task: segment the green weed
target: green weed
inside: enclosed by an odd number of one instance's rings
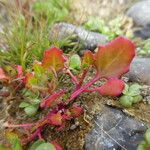
[[[1,65],[5,63],[16,64],[20,64],[23,68],[24,69],[28,68],[35,59],[40,61],[44,50],[48,48],[52,45],[56,43],[49,41],[49,32],[52,25],[57,22],[62,21],[66,19],[69,13],[69,0],[50,0],[52,1],[47,0],[43,2],[42,0],[37,0],[37,1],[33,3],[28,1],[20,7],[16,4],[13,9],[12,7],[7,5],[5,6],[8,10],[9,21],[10,23],[5,29],[1,36],[4,40],[8,48],[5,50],[1,48],[0,49],[0,55]],[[57,41],[57,46],[62,47],[66,45],[64,44],[68,44],[68,38],[67,40],[61,41]],[[25,4],[30,7],[30,9],[25,7]]]

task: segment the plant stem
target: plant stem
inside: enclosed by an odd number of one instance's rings
[[[96,76],[94,76],[94,78],[87,83],[79,89],[73,93],[71,95],[71,99],[70,97],[69,102],[71,102],[73,100],[80,94],[85,90],[91,86],[93,84],[100,78],[99,74],[96,74]]]
[[[87,89],[85,90],[83,91],[85,92],[89,92],[87,93],[96,92],[99,90],[95,89]]]
[[[18,124],[16,125],[12,124],[8,124],[6,125],[2,125],[5,127],[14,128],[21,127],[25,128],[33,126],[35,124]]]
[[[59,92],[55,93],[54,93],[48,97],[48,98],[41,102],[40,107],[43,108],[50,107],[51,104],[57,99],[62,96],[65,92],[65,90],[60,90]]]
[[[26,138],[22,140],[22,144],[28,144],[26,143],[33,141],[37,136],[38,138],[40,134],[41,136],[42,128],[41,127],[39,128],[32,134]]]
[[[77,91],[81,86],[82,85],[88,71],[89,70],[84,70],[79,83],[76,88]]]
[[[67,69],[67,74],[71,77],[74,84],[78,85],[79,83],[79,82],[76,77],[76,75],[75,77],[69,69]]]

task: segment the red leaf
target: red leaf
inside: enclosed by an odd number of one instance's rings
[[[59,144],[57,142],[53,141],[50,143],[53,144],[55,146],[56,150],[63,150]]]
[[[23,70],[22,66],[18,65],[16,65],[16,68],[18,73],[17,78],[19,78],[23,77]]]
[[[85,51],[82,61],[82,64],[83,68],[87,68],[91,65],[92,65],[94,61],[94,57],[93,53],[89,50]]]
[[[72,118],[73,117],[79,117],[83,112],[83,108],[80,106],[74,105],[70,110]]]
[[[98,92],[99,91],[101,95],[105,96],[109,96],[107,95],[112,96],[117,96],[121,94],[124,88],[124,86],[125,86],[123,81],[118,79],[114,79],[112,78],[108,80],[105,84],[98,88]]]
[[[3,81],[9,80],[9,79],[5,74],[2,68],[0,68],[0,80]]]
[[[129,71],[129,67],[132,60],[135,55],[135,45],[129,40],[123,37],[118,37],[108,44],[104,46],[99,47],[99,48],[96,54],[95,55],[95,65],[100,76],[103,77],[109,78],[114,77],[120,77],[125,73]]]
[[[62,50],[56,47],[52,47],[54,48],[51,48],[47,50],[44,52],[44,56],[42,62],[42,66],[47,69],[53,67],[51,68],[56,70],[54,71],[58,71],[62,69],[63,69],[65,60],[65,56],[64,58]]]
[[[55,103],[55,99],[56,100],[63,95],[65,91],[63,90],[59,91],[58,93],[54,93],[41,103],[40,106],[42,108],[47,107],[45,108],[49,107]]]
[[[69,110],[70,109],[65,109],[63,116],[62,114],[63,120],[70,120],[72,118],[71,113]]]
[[[58,125],[58,126],[62,125],[62,117],[61,113],[57,112],[59,113],[52,113],[49,117],[50,124],[54,125]]]

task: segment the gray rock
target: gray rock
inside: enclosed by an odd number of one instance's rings
[[[150,1],[148,0],[145,0],[138,2],[133,5],[127,12],[127,15],[133,18],[133,22],[134,21],[136,25],[141,26],[145,26],[150,24]]]
[[[140,29],[138,29],[134,31],[134,35],[137,37],[139,37],[145,40],[150,38],[150,25],[148,25]]]
[[[150,58],[141,58],[135,57],[135,58],[132,63],[130,69],[130,70],[127,76],[128,76],[130,81],[139,82],[146,83],[144,84],[150,85]]]
[[[61,40],[68,38],[71,38],[73,42],[74,41],[78,42],[81,46],[81,49],[85,49],[94,50],[97,46],[98,45],[106,44],[106,43],[108,40],[107,36],[99,34],[100,33],[92,32],[88,31],[81,27],[78,27],[74,25],[66,23],[57,23],[56,25],[55,23],[51,29],[49,36],[50,41]]]
[[[95,121],[95,125],[91,132],[86,136],[85,141],[85,150],[136,150],[137,146],[137,145],[143,138],[143,133],[146,131],[147,127],[141,122],[133,118],[127,116],[120,110],[115,109],[111,108],[105,108],[102,113],[102,114],[97,115],[97,116],[94,121]]]
[[[146,104],[150,104],[150,86],[146,85],[144,85],[143,87],[142,85],[141,94],[143,96],[143,100]]]

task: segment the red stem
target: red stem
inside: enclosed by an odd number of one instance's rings
[[[41,140],[45,140],[42,138],[41,132],[40,132],[37,134],[39,139]]]
[[[40,107],[42,108],[49,107],[52,103],[53,102],[58,98],[62,96],[65,92],[65,90],[60,90],[59,92],[55,93],[54,93],[42,102],[41,101]]]
[[[67,70],[67,74],[71,77],[74,84],[78,85],[79,83],[78,78],[77,80],[76,75],[75,77],[69,69]]]
[[[5,91],[1,91],[3,92],[0,92],[0,96],[4,97],[8,97],[10,94],[10,92]]]
[[[73,100],[80,94],[85,90],[88,88],[97,81],[100,77],[97,73],[96,77],[95,75],[94,78],[87,83],[79,89],[73,93],[71,95],[71,99],[70,97],[69,102],[71,102]]]
[[[42,128],[41,127],[39,128],[32,134],[28,137],[23,140],[22,139],[22,144],[28,144],[26,143],[33,141],[37,136],[38,138],[40,134],[41,136]]]
[[[3,125],[4,127],[13,128],[22,127],[23,128],[27,128],[32,126],[36,124],[19,124],[15,125],[13,124],[9,124],[7,125]]]
[[[82,85],[88,71],[89,70],[84,70],[79,83],[76,88],[77,91],[81,86]]]
[[[87,93],[96,92],[98,91],[95,89],[87,89],[85,90],[83,91],[85,92],[89,92]]]

